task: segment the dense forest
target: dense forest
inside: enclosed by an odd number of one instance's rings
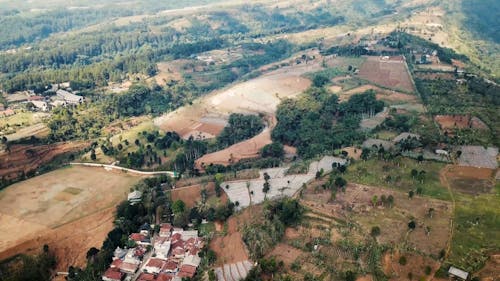
[[[286,144],[297,147],[299,155],[309,158],[325,153],[327,151],[333,151],[343,146],[348,146],[360,141],[363,135],[358,129],[360,120],[364,116],[371,116],[381,111],[384,106],[383,102],[377,101],[373,92],[369,92],[362,94],[353,95],[347,102],[339,103],[337,96],[323,88],[309,88],[299,100],[284,100],[279,106],[277,112],[278,123],[272,133],[273,140]]]

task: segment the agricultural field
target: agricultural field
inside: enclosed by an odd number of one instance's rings
[[[399,90],[404,92],[411,93],[415,91],[412,79],[410,75],[405,61],[403,57],[391,57],[387,59],[378,57],[368,57],[364,64],[361,67],[358,76],[375,84],[392,89]]]
[[[124,200],[134,184],[138,182],[141,178],[121,172],[106,171],[102,169],[83,167],[70,167],[57,170],[10,186],[0,192],[0,204],[4,207],[0,213],[0,260],[16,254],[29,252],[34,249],[40,249],[43,244],[48,244],[54,250],[60,262],[57,267],[62,270],[66,270],[68,265],[84,265],[86,261],[85,254],[90,247],[100,247],[108,232],[113,228],[114,210],[117,204]],[[23,232],[12,232],[12,229],[23,229]]]
[[[408,192],[412,189],[415,193],[418,188],[421,188],[422,194],[425,196],[443,200],[449,200],[451,199],[446,187],[441,184],[439,172],[444,166],[444,164],[431,161],[424,161],[420,163],[412,159],[402,157],[398,157],[392,160],[384,161],[375,159],[363,160],[357,161],[350,165],[345,176],[348,181],[373,186],[380,186],[387,187],[404,192]],[[424,176],[423,180],[412,178],[411,170],[424,171]]]

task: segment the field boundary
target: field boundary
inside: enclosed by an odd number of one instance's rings
[[[124,172],[128,172],[133,173],[140,175],[168,175],[172,177],[176,177],[178,173],[171,171],[141,171],[122,167],[113,165],[101,164],[93,163],[71,162],[70,165],[75,166],[99,167],[101,167],[107,169],[111,169],[120,170]]]

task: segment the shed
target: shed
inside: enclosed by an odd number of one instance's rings
[[[448,273],[453,277],[456,277],[461,279],[462,280],[467,280],[469,273],[455,267],[451,266],[449,269]]]

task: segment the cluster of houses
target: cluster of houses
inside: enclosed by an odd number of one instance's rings
[[[84,102],[84,97],[76,94],[70,87],[69,82],[51,85],[42,95],[38,95],[32,90],[19,92],[7,95],[7,100],[11,106],[10,110],[13,112],[12,108],[20,105],[30,104],[32,110],[41,111],[49,111],[51,108],[63,106],[77,105]],[[1,110],[6,111],[7,109]]]
[[[128,249],[117,248],[114,253],[113,261],[102,277],[102,281],[180,281],[184,278],[193,278],[198,267],[202,259],[198,255],[204,245],[202,238],[198,237],[198,231],[186,231],[181,228],[175,228],[168,224],[161,224],[158,235],[150,236],[151,228],[150,224],[145,224],[141,228],[139,233],[132,233],[129,237],[130,242],[133,241],[136,246]]]

